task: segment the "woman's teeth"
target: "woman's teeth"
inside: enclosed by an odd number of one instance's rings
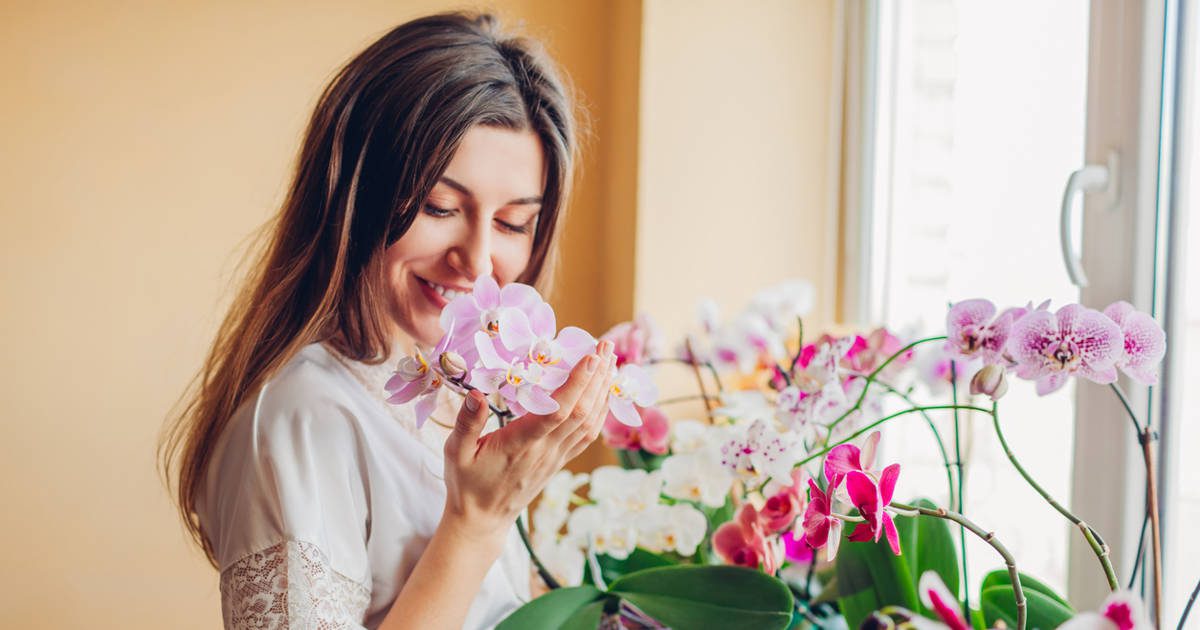
[[[466,292],[452,289],[436,284],[423,279],[421,280],[436,291],[440,295],[449,300],[453,300],[456,298],[466,294]]]

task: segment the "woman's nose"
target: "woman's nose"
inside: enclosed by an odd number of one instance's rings
[[[449,264],[465,279],[472,282],[477,278],[483,275],[491,275],[493,270],[488,230],[473,228],[466,231],[464,236],[447,254]]]

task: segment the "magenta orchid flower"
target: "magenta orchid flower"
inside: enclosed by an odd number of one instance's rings
[[[641,426],[631,426],[619,420],[610,412],[606,419],[603,430],[605,444],[612,448],[624,450],[637,450],[641,449],[653,454],[660,455],[666,454],[669,449],[670,426],[668,418],[662,411],[654,407],[636,408],[641,418]]]
[[[865,521],[857,526],[849,537],[851,541],[879,540],[881,535],[886,536],[889,546],[894,554],[900,555],[899,536],[894,522],[887,510],[892,498],[900,470],[900,464],[891,464],[882,471],[878,483],[866,474],[857,470],[852,470],[846,474],[845,482],[852,504],[857,508]]]
[[[1158,378],[1158,365],[1165,354],[1166,344],[1164,331],[1150,315],[1137,311],[1129,302],[1117,301],[1103,310],[1104,314],[1120,327],[1123,339],[1123,352],[1115,364],[1119,369],[1135,381],[1145,385],[1156,385]]]
[[[796,531],[785,532],[781,537],[784,546],[785,556],[787,560],[794,563],[807,565],[813,562],[815,558],[815,551],[804,536],[801,528],[799,536]]]
[[[1016,317],[1022,314],[1022,309],[1008,309],[996,317],[996,305],[985,299],[968,299],[952,305],[947,315],[947,348],[955,359],[982,359],[984,363],[1007,364],[1004,352]]]
[[[921,602],[926,608],[934,612],[945,626],[950,630],[969,630],[970,626],[963,614],[956,598],[949,591],[939,574],[931,570],[923,572],[919,581],[919,588]]]
[[[826,480],[831,488],[836,488],[849,472],[854,471],[865,473],[874,478],[879,478],[879,472],[873,469],[874,462],[882,432],[874,431],[866,439],[862,448],[851,444],[843,444],[835,447],[827,454],[824,464],[824,472]]]
[[[826,559],[831,562],[836,556],[842,535],[843,521],[833,514],[833,493],[831,487],[830,492],[822,491],[813,479],[809,479],[808,483],[810,490],[809,502],[805,510],[802,523],[803,537],[807,544],[814,550],[826,548]]]
[[[1101,605],[1100,612],[1087,612],[1081,613],[1059,626],[1058,630],[1148,630],[1153,627],[1147,618],[1142,603],[1135,593],[1127,590],[1120,590],[1109,595]]]
[[[1117,377],[1115,363],[1121,356],[1122,333],[1117,324],[1100,312],[1075,304],[1061,307],[1056,314],[1040,310],[1030,312],[1013,325],[1007,344],[1007,351],[1017,364],[1016,373],[1018,377],[1036,381],[1038,395],[1047,395],[1061,388],[1070,376],[1077,375],[1100,384],[1113,383]]]
[[[642,425],[642,420],[635,406],[650,407],[658,398],[658,390],[649,371],[638,365],[630,363],[619,368],[615,380],[610,386],[609,407],[611,414],[621,422],[629,426],[636,427]]]

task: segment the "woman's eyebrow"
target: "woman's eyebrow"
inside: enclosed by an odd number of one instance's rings
[[[438,180],[465,195],[474,199],[475,197],[472,191],[464,185],[447,176],[443,175]],[[542,203],[541,195],[518,198],[510,201],[505,204],[506,206],[519,205],[533,205]]]

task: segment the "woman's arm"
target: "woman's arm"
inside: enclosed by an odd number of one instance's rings
[[[380,627],[384,630],[415,628],[460,628],[486,574],[501,553],[513,522],[556,472],[598,436],[607,412],[607,399],[610,371],[615,361],[610,341],[600,342],[595,354],[579,362],[566,383],[553,395],[561,409],[547,416],[526,416],[519,421],[481,437],[489,413],[482,394],[473,390],[463,403],[454,430],[445,444],[447,499],[439,526]]]

